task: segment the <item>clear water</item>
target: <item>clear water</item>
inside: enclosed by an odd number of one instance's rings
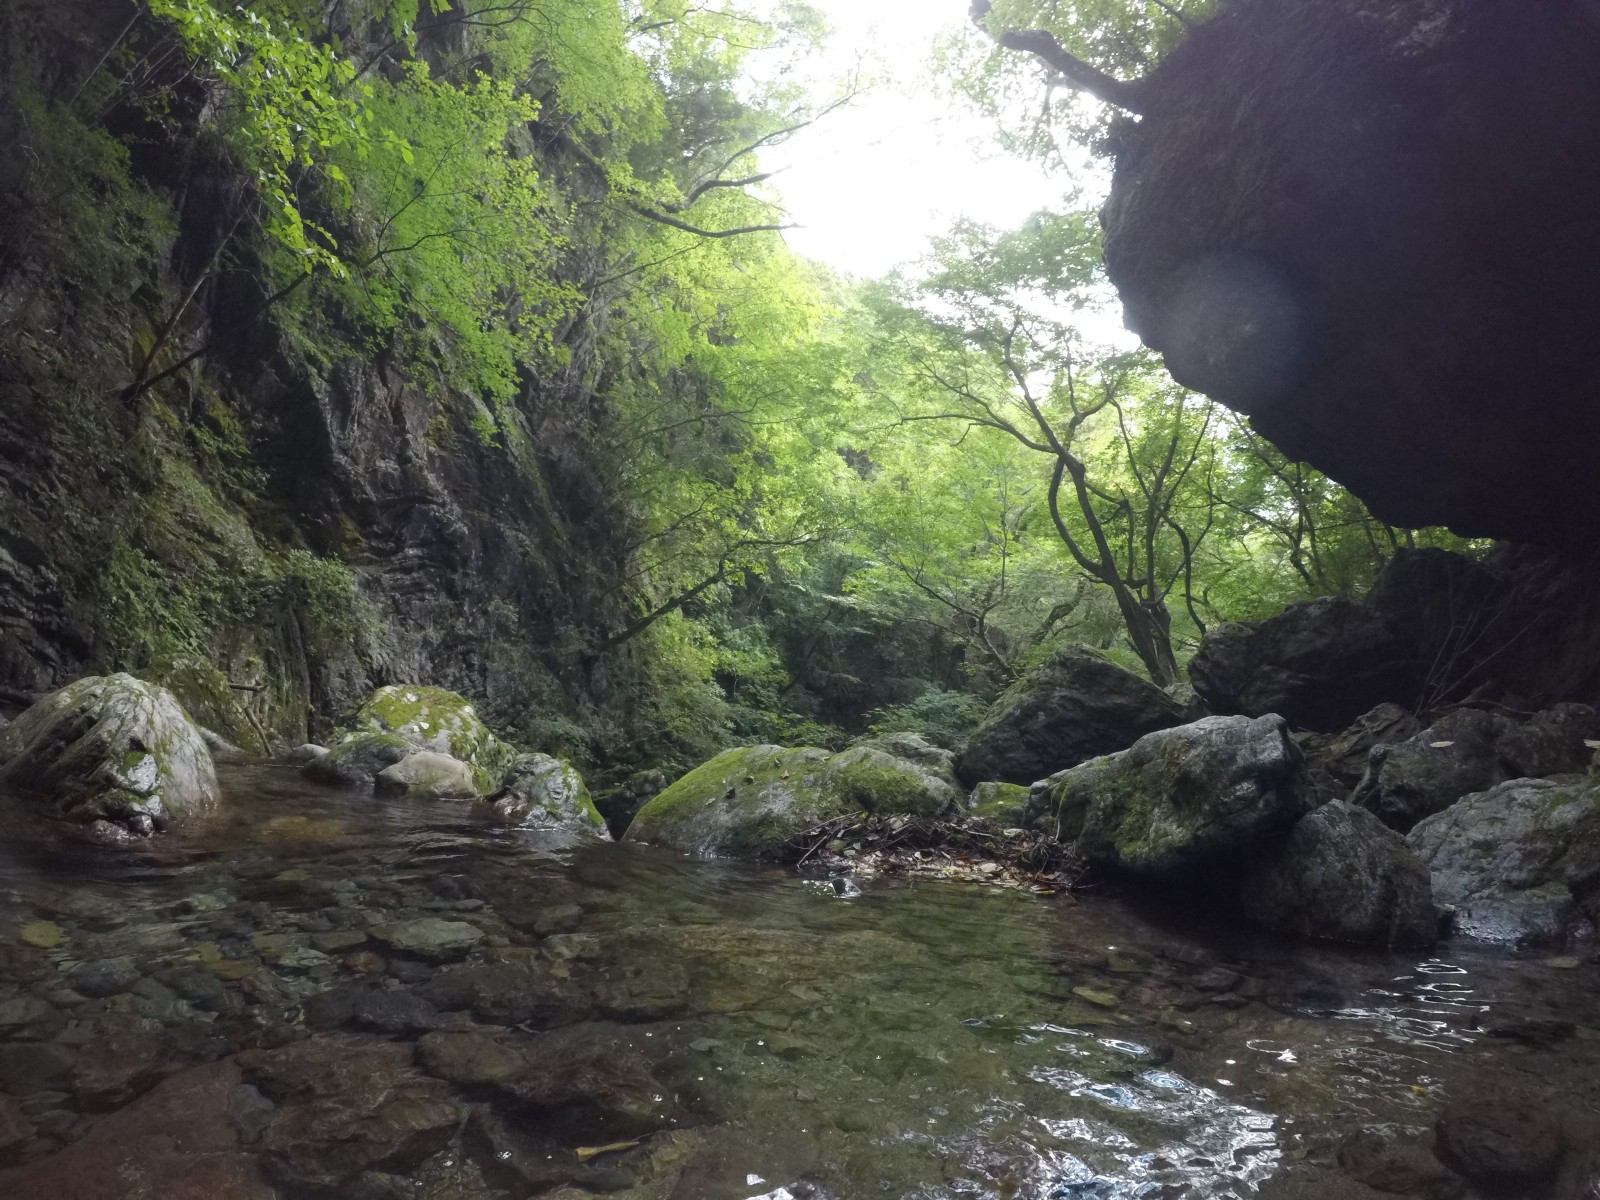
[[[1401,1134],[1428,1128],[1448,1095],[1528,1082],[1592,1106],[1600,1056],[1596,967],[1463,944],[1405,956],[1295,944],[1103,894],[1045,898],[970,885],[862,880],[859,893],[784,871],[689,859],[645,846],[577,844],[481,826],[467,807],[376,800],[312,788],[285,767],[232,767],[225,779],[229,809],[207,830],[129,853],[74,848],[42,828],[17,830],[0,852],[0,937],[8,949],[0,1006],[43,997],[61,1013],[28,1027],[0,1025],[0,1041],[96,1038],[117,1015],[160,1024],[152,1071],[115,1095],[54,1083],[68,1098],[16,1100],[80,1115],[5,1153],[43,1161],[166,1072],[250,1045],[297,1038],[307,999],[383,964],[382,946],[314,950],[316,933],[432,914],[471,923],[487,935],[471,961],[531,953],[599,998],[550,1020],[607,1019],[609,1035],[647,1055],[659,1084],[662,1120],[633,1146],[578,1160],[574,1152],[611,1139],[565,1122],[526,1130],[557,1170],[544,1184],[507,1183],[464,1142],[406,1173],[412,1194],[436,1199],[525,1196],[555,1182],[624,1197],[786,1200],[813,1180],[822,1195],[933,1200],[1346,1195],[1334,1147],[1356,1127]],[[155,981],[200,965],[240,998],[224,1018],[150,987],[86,1002],[61,995],[78,963],[125,955]],[[398,967],[407,988],[422,989],[434,967]],[[402,1042],[415,1034],[353,1036]]]

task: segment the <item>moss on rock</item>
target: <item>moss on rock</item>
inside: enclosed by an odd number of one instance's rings
[[[376,689],[362,704],[351,723],[351,736],[367,733],[388,734],[401,738],[415,748],[449,755],[466,763],[471,769],[480,795],[494,791],[514,758],[514,749],[499,740],[485,725],[470,702],[458,694],[439,687],[416,685],[389,685]]]
[[[0,733],[0,781],[47,797],[64,817],[87,823],[107,820],[141,836],[214,808],[219,796],[211,755],[198,731],[171,693],[126,674],[83,678],[40,700]]]
[[[959,791],[925,767],[863,745],[834,756],[821,749],[757,745],[728,750],[679,779],[640,810],[624,837],[629,840],[646,841],[700,854],[753,858],[782,858],[794,852],[793,840],[822,823],[857,812],[928,817],[949,811],[961,803]]]
[[[495,819],[504,824],[534,829],[559,829],[593,835],[609,840],[610,836],[603,818],[595,806],[582,776],[569,764],[546,754],[528,754],[517,759],[507,775],[507,782],[498,795],[492,798]]]

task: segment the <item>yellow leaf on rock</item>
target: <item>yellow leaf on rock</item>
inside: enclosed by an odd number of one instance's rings
[[[49,921],[37,921],[23,924],[20,929],[20,937],[27,944],[43,949],[54,949],[62,942],[64,935],[59,926]]]
[[[620,1152],[636,1147],[642,1143],[638,1139],[628,1141],[618,1142],[596,1147],[579,1147],[575,1152],[580,1162],[587,1162],[600,1155]]]

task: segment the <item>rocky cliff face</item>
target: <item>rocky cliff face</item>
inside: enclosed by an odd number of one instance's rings
[[[1114,188],[1105,213],[1105,260],[1131,324],[1182,382],[1245,412],[1268,439],[1345,483],[1385,519],[1400,526],[1447,525],[1459,533],[1549,544],[1591,543],[1600,508],[1591,457],[1600,440],[1599,341],[1600,171],[1593,149],[1600,139],[1600,7],[1591,0],[1329,0],[1317,3],[1236,0],[1163,61],[1143,91],[1147,116],[1119,131]]]
[[[439,380],[409,380],[381,349],[365,348],[357,331],[290,332],[274,320],[247,261],[207,282],[183,311],[180,298],[220,238],[228,171],[209,147],[126,129],[132,157],[51,117],[49,106],[69,100],[128,17],[121,0],[80,0],[64,5],[17,3],[0,16],[8,69],[0,74],[0,290],[0,687],[35,694],[87,672],[187,658],[208,660],[235,682],[278,747],[304,739],[308,721],[346,709],[378,682],[429,681],[484,699],[499,726],[538,735],[599,704],[625,709],[636,663],[628,654],[592,655],[585,632],[619,623],[614,593],[626,553],[626,523],[597,517],[608,505],[608,481],[580,432],[604,417],[601,401],[569,379],[529,379],[516,402],[522,437],[486,443],[473,424],[474,401]],[[184,311],[180,340],[162,364],[203,345],[207,355],[139,398],[126,394],[137,365],[172,312]]]

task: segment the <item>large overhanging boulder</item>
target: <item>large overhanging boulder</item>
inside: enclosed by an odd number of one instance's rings
[[[1266,438],[1349,486],[1380,516],[1403,527],[1443,524],[1465,534],[1544,542],[1593,542],[1600,515],[1592,456],[1600,440],[1600,287],[1600,172],[1593,168],[1600,132],[1600,7],[1591,2],[1507,0],[1238,0],[1192,33],[1136,90],[1142,120],[1117,127],[1114,186],[1104,211],[1106,264],[1132,329],[1162,354],[1176,379],[1247,414]]]

